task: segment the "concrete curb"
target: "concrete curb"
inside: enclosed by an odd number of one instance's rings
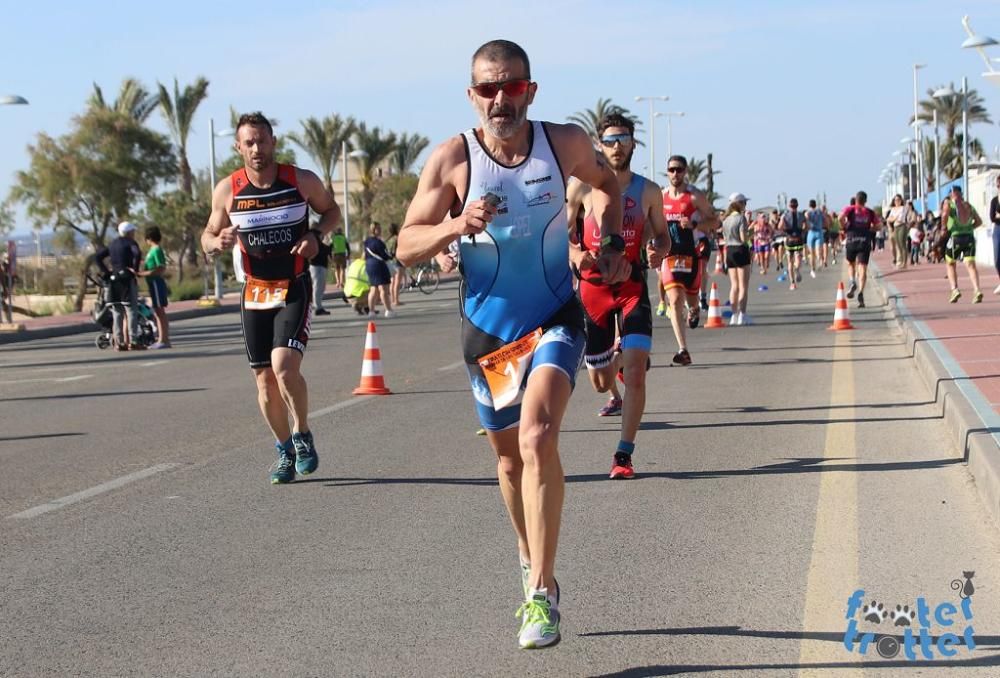
[[[895,321],[902,333],[905,344],[919,371],[937,403],[941,405],[944,419],[956,442],[979,493],[994,521],[1000,524],[1000,447],[995,436],[1000,433],[1000,428],[985,420],[963,390],[961,381],[968,388],[973,388],[967,375],[956,365],[949,369],[942,360],[951,361],[950,354],[937,338],[922,329],[922,324],[911,315],[905,304],[903,295],[879,271],[872,279],[879,288],[887,306],[889,319]]]

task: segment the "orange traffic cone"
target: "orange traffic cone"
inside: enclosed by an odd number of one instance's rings
[[[716,275],[720,275],[724,273],[723,261],[724,255],[724,246],[718,250],[717,255],[715,268],[714,273]]]
[[[835,306],[834,323],[826,329],[831,330],[851,330],[855,329],[851,323],[849,318],[848,305],[845,295],[843,282],[839,282]]]
[[[392,393],[386,386],[382,371],[380,351],[377,340],[375,323],[370,321],[368,326],[363,361],[361,381],[358,387],[352,391],[354,395],[388,395]]]
[[[723,320],[722,313],[717,290],[717,284],[713,282],[710,293],[709,302],[708,316],[704,327],[708,329],[715,329],[725,327]]]

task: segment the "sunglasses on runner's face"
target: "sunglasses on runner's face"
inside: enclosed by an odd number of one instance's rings
[[[474,84],[471,87],[479,96],[488,99],[494,99],[501,89],[507,97],[515,97],[524,95],[527,91],[531,81],[527,79],[512,79],[499,82],[490,82]]]
[[[686,171],[686,168],[682,166],[672,166],[667,168],[667,172],[670,173],[680,173]]]
[[[603,136],[600,140],[603,147],[612,148],[617,143],[621,144],[623,147],[631,144],[633,140],[630,134],[618,134],[614,135]]]

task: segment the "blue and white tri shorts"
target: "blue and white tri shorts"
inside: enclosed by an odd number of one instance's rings
[[[544,332],[532,356],[521,385],[520,394],[514,404],[499,410],[494,409],[492,396],[482,369],[478,363],[466,365],[472,387],[476,408],[482,427],[490,431],[500,431],[517,427],[521,417],[521,402],[528,380],[533,372],[542,367],[553,367],[566,375],[571,387],[575,387],[576,375],[583,361],[586,345],[586,338],[583,331],[574,327],[563,325],[556,325]]]
[[[818,247],[824,244],[824,235],[823,231],[818,231],[810,230],[807,234],[807,248],[812,249]]]

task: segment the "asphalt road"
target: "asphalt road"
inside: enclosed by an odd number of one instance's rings
[[[173,351],[118,354],[97,351],[86,334],[0,348],[0,675],[589,676],[711,675],[715,676],[928,675],[951,669],[972,676],[1000,676],[1000,536],[979,500],[929,392],[871,290],[866,311],[852,310],[855,332],[830,333],[836,280],[832,269],[791,293],[769,278],[770,291],[751,294],[752,327],[691,332],[692,367],[667,367],[675,347],[665,318],[657,318],[646,414],[635,457],[639,478],[625,483],[606,480],[619,422],[594,416],[603,403],[581,372],[560,445],[568,483],[558,567],[563,594],[563,643],[554,649],[526,653],[515,646],[520,592],[516,545],[496,487],[494,459],[478,428],[460,355],[454,284],[428,297],[408,295],[400,317],[377,325],[391,397],[359,399],[350,394],[360,374],[365,323],[344,306],[316,321],[305,364],[321,464],[317,474],[287,487],[267,484],[273,447],[260,416],[235,313],[175,323]],[[932,638],[973,625],[976,649],[958,646],[954,657],[881,658],[872,645],[864,656],[843,646],[848,598],[856,588],[887,607],[960,600],[949,583],[974,570],[973,619],[945,628],[931,618]],[[878,625],[860,620],[859,630],[903,635],[890,618]]]

